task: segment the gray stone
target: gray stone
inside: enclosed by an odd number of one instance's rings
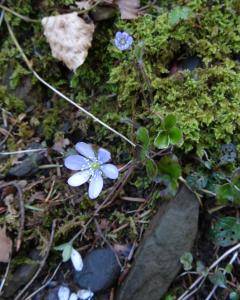
[[[16,270],[7,280],[4,286],[3,293],[3,298],[0,299],[13,299],[14,294],[16,297],[16,292],[23,286],[28,283],[39,267],[39,264],[42,259],[42,257],[39,252],[40,251],[34,250],[32,250],[29,255],[29,259],[31,259],[33,263],[22,265],[16,269]]]
[[[167,291],[171,283],[180,270],[181,266],[180,261],[180,257],[186,252],[191,251],[197,231],[198,225],[199,204],[195,195],[183,185],[174,199],[160,207],[159,211],[155,217],[149,229],[146,233],[142,242],[135,256],[135,261],[127,277],[118,291],[116,300],[159,300]]]
[[[34,175],[38,170],[38,166],[45,160],[45,153],[44,151],[40,152],[41,151],[37,152],[33,152],[28,155],[25,156],[27,157],[20,162],[20,163],[15,166],[14,166],[8,171],[8,175],[21,178],[21,177],[30,176]],[[35,143],[31,145],[26,149],[39,149],[44,148],[39,144]]]
[[[80,272],[76,272],[75,276],[75,280],[79,287],[85,289],[89,289],[93,292],[97,292],[102,291],[112,286],[119,276],[120,270],[116,257],[112,250],[109,248],[98,249],[94,250],[84,258],[83,263],[83,270]]]
[[[33,86],[32,82],[32,78],[33,78],[31,75],[29,76],[26,75],[21,78],[19,84],[14,88],[11,87],[10,81],[13,74],[14,69],[10,66],[9,68],[6,72],[2,77],[1,84],[5,86],[10,94],[24,101],[28,106],[33,105],[37,105],[35,104],[40,102],[43,97],[41,89],[37,86]]]

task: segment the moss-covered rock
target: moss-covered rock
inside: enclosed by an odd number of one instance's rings
[[[219,1],[190,1],[186,4],[188,15],[173,22],[170,16],[175,6],[184,7],[181,0],[160,3],[158,10],[150,7],[148,13],[131,22],[121,20],[117,17],[113,19],[97,24],[92,47],[85,63],[77,70],[76,74],[69,72],[62,63],[55,60],[51,56],[50,50],[42,34],[42,30],[39,24],[31,23],[28,27],[24,21],[11,17],[11,23],[22,46],[28,57],[32,59],[34,68],[49,82],[66,94],[71,96],[80,104],[119,131],[133,139],[132,120],[135,125],[141,124],[147,127],[154,136],[157,132],[161,117],[171,112],[175,112],[185,137],[184,150],[189,151],[193,149],[201,156],[203,149],[215,150],[222,143],[227,143],[231,141],[239,145],[240,141],[236,134],[239,129],[239,73],[240,63],[233,58],[240,52],[240,21],[239,17],[240,7],[238,0],[229,0],[223,4]],[[36,8],[31,6],[31,1],[27,0],[25,5],[15,5],[14,10],[38,19],[47,14],[57,12],[57,8],[61,8],[72,3],[72,1],[60,1],[57,6],[50,1],[43,3]],[[182,76],[169,76],[169,68],[175,59],[196,56],[202,59],[206,67],[192,71],[184,71]],[[84,138],[97,143],[113,140],[114,135],[84,116],[79,119],[79,125],[83,120],[90,130]],[[49,139],[57,130],[57,124],[61,124],[68,114],[61,115],[53,109],[46,114],[46,120],[41,120],[45,127],[44,134]],[[134,43],[132,51],[120,52],[112,43],[115,31],[126,31],[134,37]],[[1,57],[4,57],[1,64],[3,69],[9,59],[23,63],[13,46],[11,40],[7,39],[4,43]],[[135,54],[139,41],[144,42],[143,68],[151,84],[152,96],[149,92],[149,86],[136,63]],[[124,145],[118,142],[119,153],[123,151]],[[49,92],[46,100],[52,96]],[[69,107],[69,113],[74,108]],[[18,30],[23,27],[23,31]]]

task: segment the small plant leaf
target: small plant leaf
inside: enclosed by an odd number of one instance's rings
[[[172,114],[170,114],[166,116],[164,120],[164,127],[167,131],[174,127],[176,124],[176,116]]]
[[[161,175],[167,175],[172,179],[177,180],[181,174],[181,168],[177,160],[172,158],[171,156],[164,156],[160,161],[159,160],[158,169]]]
[[[233,269],[233,265],[232,264],[228,264],[225,268],[225,272],[228,274],[231,274]]]
[[[170,143],[174,145],[179,144],[182,142],[182,133],[180,129],[176,127],[174,127],[170,129],[169,132]]]
[[[58,251],[63,251],[65,248],[67,244],[68,246],[68,243],[64,243],[64,244],[59,245],[53,248]]]
[[[180,258],[180,261],[183,266],[184,270],[187,271],[191,270],[192,268],[193,257],[191,253],[189,252],[184,253]]]
[[[66,244],[66,245],[62,253],[63,262],[65,262],[69,260],[71,256],[72,252],[73,249],[71,244]]]
[[[225,247],[235,244],[240,238],[240,225],[235,217],[223,217],[218,220],[214,225],[212,232],[213,239],[216,245],[220,246]]]
[[[221,270],[217,270],[216,273],[211,276],[209,276],[210,281],[215,285],[222,288],[226,288],[226,280],[225,275]]]
[[[192,14],[192,10],[191,9],[187,7],[183,7],[177,6],[169,13],[168,18],[170,25],[176,25],[179,21],[184,20],[185,20]]]
[[[239,295],[235,292],[231,292],[229,295],[229,300],[239,300]]]
[[[240,192],[238,189],[238,187],[231,183],[227,183],[222,185],[217,186],[217,190],[216,191],[218,203],[222,204],[226,204],[229,202],[231,202],[235,204],[238,204],[240,200]]]
[[[153,159],[147,159],[146,164],[146,168],[147,174],[150,179],[154,179],[157,175],[157,166]]]
[[[207,176],[203,176],[202,174],[195,172],[191,173],[193,174],[188,175],[186,179],[189,186],[194,189],[196,190],[200,190],[206,188],[208,181],[208,180]]]
[[[140,127],[137,131],[137,140],[142,144],[145,149],[148,149],[149,145],[149,135],[148,130],[144,127]]]
[[[158,149],[164,149],[168,148],[169,144],[169,136],[167,131],[160,131],[155,139],[154,144]]]

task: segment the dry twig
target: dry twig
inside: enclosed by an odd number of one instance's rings
[[[22,298],[23,295],[32,284],[38,276],[42,270],[45,264],[50,252],[51,247],[53,242],[55,230],[56,224],[56,220],[54,220],[52,224],[51,233],[48,245],[47,247],[45,256],[41,262],[37,271],[32,278],[27,284],[18,294],[14,299],[15,300],[23,299]]]

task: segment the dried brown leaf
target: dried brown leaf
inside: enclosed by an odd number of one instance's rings
[[[140,5],[139,0],[118,0],[118,5],[120,10],[121,16],[122,19],[126,19],[129,20],[137,18],[138,14],[138,10]]]
[[[55,16],[46,17],[42,19],[42,24],[44,28],[44,33],[50,45],[52,52],[52,56],[64,62],[68,68],[74,71],[81,65],[83,64],[86,58],[88,53],[88,49],[90,48],[94,30],[94,24],[87,24],[83,19],[78,16],[77,12]]]
[[[77,7],[81,10],[87,10],[91,8],[91,5],[90,1],[84,0],[86,1],[76,1],[75,3]]]
[[[6,232],[5,228],[0,228],[0,262],[6,263],[9,262],[10,256],[12,249],[12,243],[11,239],[6,236]]]

